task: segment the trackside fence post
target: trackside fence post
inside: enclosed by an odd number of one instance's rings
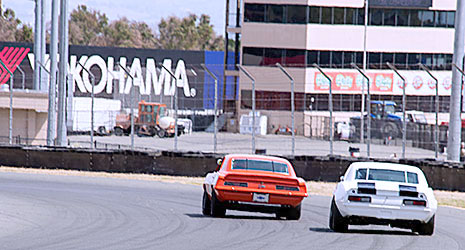
[[[330,155],[333,155],[333,139],[334,141],[333,134],[333,107],[332,88],[332,80],[317,64],[313,64],[314,67],[318,69],[321,73],[329,82],[329,95],[328,104],[330,115],[329,128],[330,126],[330,136],[329,134],[330,142]]]
[[[291,126],[292,132],[291,130],[292,136],[292,141],[291,152],[293,158],[295,155],[295,85],[294,80],[288,72],[283,68],[281,64],[277,63],[276,62],[277,67],[288,77],[291,83]]]
[[[218,118],[217,120],[218,114],[218,107],[217,109],[218,101],[218,78],[207,68],[205,64],[201,64],[201,65],[206,72],[214,79],[214,124],[214,153],[218,152],[217,151],[217,141],[218,123]]]
[[[25,73],[20,66],[19,64],[17,67],[17,68],[20,72],[22,76],[22,82],[21,80],[22,89],[25,89]]]
[[[171,72],[171,70],[166,68],[162,63],[160,63],[161,67],[166,70],[175,81],[174,84],[174,111],[175,125],[174,146],[174,150],[177,151],[178,151],[178,122],[177,124],[178,118],[178,106],[177,87],[177,80],[178,80],[175,75]]]
[[[9,97],[9,144],[12,144],[12,131],[13,113],[13,74],[4,63],[3,60],[0,60],[1,66],[7,71],[10,76]]]
[[[434,131],[435,137],[435,159],[438,160],[439,142],[439,128],[438,124],[439,104],[439,89],[438,91],[439,83],[438,85],[439,82],[437,78],[433,75],[429,68],[422,64],[419,64],[420,67],[427,72],[430,76],[435,82],[435,127]]]
[[[356,64],[352,63],[351,62],[351,66],[357,70],[367,81],[367,103],[366,107],[367,111],[367,138],[366,142],[367,146],[367,156],[369,159],[370,155],[370,151],[371,135],[371,104],[370,85],[370,80],[363,70],[360,69]],[[365,121],[362,119],[363,115],[362,117],[361,115],[361,123]]]
[[[252,82],[252,153],[255,153],[255,132],[256,126],[255,122],[256,110],[255,111],[256,106],[255,87],[255,80],[247,70],[240,65],[238,64],[237,66],[241,72],[242,71]]]
[[[94,149],[94,126],[94,93],[95,77],[93,73],[88,70],[78,61],[76,62],[81,66],[84,71],[88,73],[91,77],[91,85],[92,83],[91,90],[91,123],[90,136],[90,140],[91,148]]]
[[[134,148],[134,107],[133,99],[134,85],[131,89],[130,96],[130,107],[131,111],[130,113],[131,131],[131,149],[133,152]],[[134,77],[131,75],[129,70],[125,67],[118,63],[117,64],[120,68],[124,70],[128,77],[130,77],[132,81],[133,84],[134,82]]]
[[[387,66],[391,69],[401,78],[403,82],[403,86],[402,107],[403,118],[402,125],[402,158],[406,159],[405,158],[406,136],[406,113],[405,115],[406,107],[406,80],[398,71],[396,67],[388,62],[387,61]]]

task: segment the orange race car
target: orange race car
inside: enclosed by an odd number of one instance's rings
[[[303,199],[308,196],[305,182],[302,178],[298,178],[290,162],[282,158],[258,155],[248,155],[236,154],[234,155],[228,155],[223,158],[218,160],[218,168],[212,173],[208,173],[205,179],[203,186],[204,191],[202,205],[202,213],[205,215],[210,215],[214,217],[220,217],[225,216],[226,209],[256,212],[275,213],[278,218],[284,217],[290,220],[299,220],[301,213],[301,204]]]

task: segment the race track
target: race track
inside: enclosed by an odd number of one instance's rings
[[[226,218],[212,218],[201,215],[201,201],[202,191],[200,186],[181,184],[107,178],[10,173],[0,173],[0,249],[326,249],[448,249],[465,249],[465,239],[464,210],[440,207],[436,219],[436,230],[433,236],[417,236],[409,231],[376,226],[350,227],[350,232],[344,234],[331,232],[327,226],[330,197],[321,197],[313,196],[304,202],[302,217],[299,221],[278,220],[267,214],[228,211]]]

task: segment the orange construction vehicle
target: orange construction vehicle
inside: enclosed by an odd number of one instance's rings
[[[167,106],[164,104],[141,101],[139,102],[138,117],[134,117],[134,131],[139,136],[153,136],[157,135],[161,138],[166,137],[173,137],[175,134],[175,119],[167,115]],[[130,114],[118,114],[116,117],[116,124],[114,128],[114,134],[118,136],[126,135],[130,134],[131,130]],[[179,124],[178,125],[178,135],[182,134],[184,130],[184,126]]]

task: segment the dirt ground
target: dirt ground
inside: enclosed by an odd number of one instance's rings
[[[0,172],[14,172],[18,173],[43,174],[69,176],[77,176],[100,177],[110,178],[131,179],[137,180],[158,181],[172,183],[178,183],[194,185],[202,185],[204,178],[200,177],[171,176],[161,175],[137,174],[127,174],[117,173],[95,172],[82,171],[68,170],[59,170],[23,168],[10,167],[0,166]],[[465,192],[440,191],[436,189],[435,195],[439,205],[446,206],[450,206],[460,208],[465,208]],[[307,188],[310,195],[314,195],[331,196],[334,189],[335,189],[336,183],[330,182],[323,182],[307,181]]]

